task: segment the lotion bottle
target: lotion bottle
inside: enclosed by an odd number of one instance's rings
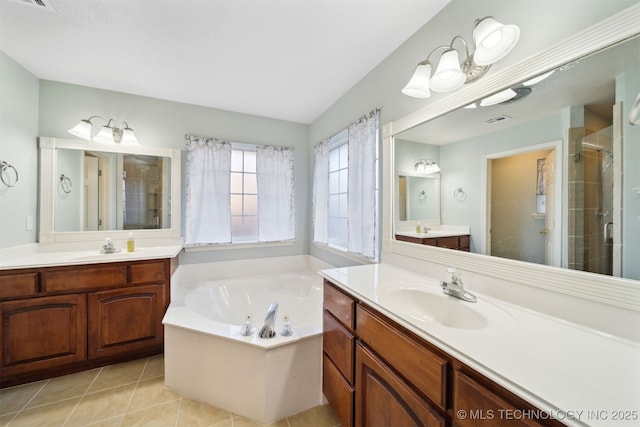
[[[134,252],[135,250],[135,240],[132,232],[131,231],[128,235],[127,244],[127,251],[130,252]]]

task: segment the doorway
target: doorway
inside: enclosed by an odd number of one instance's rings
[[[556,188],[556,183],[560,181],[558,155],[560,142],[552,142],[494,154],[486,156],[486,187],[487,191],[486,212],[486,253],[490,255],[540,264],[559,266],[561,262],[560,239],[560,215],[561,194]]]

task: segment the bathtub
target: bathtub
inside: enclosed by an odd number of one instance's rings
[[[322,344],[322,278],[316,271],[332,266],[310,256],[293,256],[263,259],[180,265],[172,278],[171,289],[171,303],[163,320],[165,331],[165,386],[184,395],[265,424],[273,422],[321,404],[323,400],[321,386]],[[274,338],[262,339],[257,336],[269,306],[273,301],[279,304],[275,327],[277,334]],[[249,315],[255,330],[251,336],[241,336],[241,328]],[[280,335],[285,314],[294,328],[291,336]],[[237,274],[250,269],[250,274]]]

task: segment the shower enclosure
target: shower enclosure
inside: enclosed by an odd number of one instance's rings
[[[613,125],[585,136],[575,141],[572,166],[570,164],[570,174],[572,178],[570,185],[570,199],[569,268],[609,275],[613,275],[614,219],[614,150]]]

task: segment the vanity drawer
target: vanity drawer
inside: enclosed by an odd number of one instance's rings
[[[33,273],[12,274],[6,275],[0,275],[0,299],[4,299],[22,297],[34,295],[38,292],[38,273],[33,272]]]
[[[340,374],[338,370],[330,359],[323,353],[323,371],[322,382],[323,392],[327,400],[331,406],[343,427],[353,426],[354,414],[354,390],[345,380]]]
[[[147,262],[149,263],[133,264],[129,265],[130,279],[130,283],[161,282],[165,280],[165,262]]]
[[[440,247],[452,249],[458,249],[458,236],[453,236],[449,237],[439,237],[437,240],[437,246]]]
[[[96,266],[77,268],[68,268],[60,270],[42,272],[42,282],[43,292],[57,292],[78,291],[101,288],[122,286],[127,284],[127,265],[113,265],[109,266]]]
[[[324,284],[324,307],[327,310],[346,327],[352,332],[355,328],[355,301],[350,297],[337,288],[330,282],[325,279]]]
[[[364,342],[390,365],[395,367],[402,376],[441,409],[446,411],[446,383],[448,362],[431,351],[423,345],[399,330],[394,326],[384,321],[368,310],[358,304],[357,313],[358,318],[357,335]]]
[[[323,313],[323,349],[326,354],[333,362],[344,378],[351,384],[353,384],[353,366],[355,341],[353,336],[336,320],[325,310]]]

